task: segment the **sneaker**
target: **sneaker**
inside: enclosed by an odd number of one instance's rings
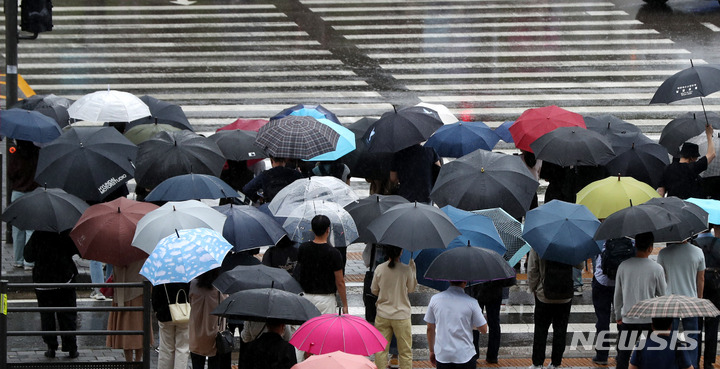
[[[28,265],[24,265],[23,267],[25,271],[29,271],[33,270],[33,266]]]
[[[93,290],[90,295],[89,297],[96,300],[105,300],[106,298],[101,292],[94,290]]]
[[[399,368],[399,360],[397,356],[393,355],[390,359],[389,362],[389,366],[391,369],[395,369]]]
[[[74,359],[79,357],[79,352],[76,350],[69,352],[67,357],[71,359]]]
[[[547,368],[548,369],[556,369],[560,367],[558,366],[553,365],[555,364],[549,364]]]
[[[542,365],[532,365],[527,369],[543,369]]]
[[[607,359],[603,360],[600,359],[596,356],[595,355],[592,359],[592,362],[596,365],[608,365],[608,361]]]
[[[22,263],[13,263],[13,267],[18,268],[24,268],[24,264]]]
[[[583,287],[581,286],[576,286],[578,287],[574,287],[574,295],[577,296],[582,296],[583,294]]]

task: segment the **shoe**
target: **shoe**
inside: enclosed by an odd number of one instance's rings
[[[548,369],[556,369],[560,367],[558,366],[553,365],[555,364],[549,364],[547,368]]]
[[[25,265],[23,267],[25,271],[29,271],[33,270],[33,266]]]
[[[608,365],[608,361],[607,359],[603,360],[598,359],[597,356],[595,356],[592,358],[592,362],[597,365]]]
[[[399,368],[399,361],[398,357],[393,355],[390,359],[389,362],[389,366],[391,369],[395,369]]]
[[[24,268],[24,264],[20,263],[13,263],[13,267],[18,268]]]
[[[488,358],[485,359],[486,363],[491,364],[496,364],[498,363],[498,359],[486,359]]]
[[[74,351],[70,351],[68,354],[68,358],[73,359],[78,358],[79,356],[79,352],[75,350]]]
[[[527,369],[543,369],[542,365],[532,365]]]
[[[55,358],[55,350],[51,349],[48,349],[44,354],[45,357],[50,358]]]
[[[96,300],[104,300],[107,298],[99,291],[93,290],[90,295],[89,297]]]
[[[577,286],[579,287],[574,287],[574,295],[577,296],[582,296],[583,294],[583,287],[581,286]]]

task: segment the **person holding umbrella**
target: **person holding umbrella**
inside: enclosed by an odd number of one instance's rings
[[[689,142],[685,142],[680,151],[680,159],[667,166],[662,176],[660,185],[657,189],[658,194],[662,197],[666,196],[676,196],[682,199],[686,199],[691,197],[700,198],[705,198],[699,174],[707,169],[708,165],[713,161],[716,155],[714,144],[712,140],[713,128],[711,125],[707,125],[705,131],[708,144],[707,154],[700,159],[699,149],[698,145]]]
[[[126,361],[130,362],[134,361],[138,362],[142,361],[143,353],[142,335],[108,335],[106,341],[106,346],[116,349],[123,349]],[[111,311],[108,318],[108,330],[142,330],[142,311]],[[143,276],[139,274],[145,260],[140,260],[131,263],[125,266],[114,266],[113,271],[113,281],[116,283],[135,283],[144,281]],[[143,292],[142,288],[114,288],[114,292],[112,305],[121,307],[126,306],[143,306]]]
[[[391,167],[390,176],[390,181],[393,185],[398,186],[397,194],[412,202],[430,203],[430,193],[432,189],[440,167],[442,164],[441,159],[432,147],[424,147],[419,144],[416,144],[394,153]]]
[[[720,306],[720,239],[716,236],[720,234],[720,225],[714,224],[710,224],[711,231],[699,234],[693,243],[703,251],[706,267],[704,275],[704,279],[703,298],[712,302],[716,307]],[[718,316],[713,317],[706,317],[704,320],[705,342],[704,353],[704,368],[710,368],[714,367],[717,352]]]
[[[270,158],[272,168],[262,172],[241,188],[243,193],[255,202],[260,201],[261,198],[264,203],[269,203],[274,197],[281,190],[286,186],[298,179],[302,178],[302,174],[299,171],[286,167],[286,159],[272,156]],[[262,196],[258,193],[262,189]]]
[[[8,162],[7,175],[11,185],[11,202],[15,200],[38,187],[34,179],[39,153],[39,148],[29,141],[21,140],[15,140],[16,144],[8,148]],[[33,264],[23,259],[23,252],[25,246],[32,234],[32,231],[26,230],[22,230],[14,226],[12,227],[13,249],[14,253],[13,266],[17,268],[32,269]]]
[[[207,369],[231,369],[231,354],[218,354],[216,348],[216,336],[220,328],[219,318],[210,314],[224,299],[223,295],[211,284],[218,276],[220,272],[219,267],[208,271],[193,279],[190,283],[190,301],[191,305],[189,339],[190,337],[190,356],[193,369],[204,369],[207,360]]]

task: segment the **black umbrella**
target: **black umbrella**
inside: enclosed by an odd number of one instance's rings
[[[431,199],[441,207],[449,205],[468,211],[500,207],[514,217],[522,217],[529,208],[539,183],[518,156],[490,152],[483,150],[478,150],[442,166],[437,180],[430,195]]]
[[[605,164],[608,173],[614,175],[629,176],[646,183],[655,188],[659,187],[662,175],[665,168],[670,162],[667,150],[662,146],[653,142],[635,145],[629,149],[617,155]]]
[[[136,179],[139,186],[149,189],[153,188],[165,180],[175,176],[192,173],[199,174],[207,174],[219,177],[225,160],[220,149],[214,141],[187,130],[172,132],[161,132],[152,138],[140,144],[136,166]]]
[[[443,252],[430,264],[424,276],[426,279],[449,281],[457,281],[480,282],[514,278],[516,275],[515,271],[501,255],[494,251],[472,246],[468,242],[468,246],[454,248]]]
[[[673,196],[664,198],[653,198],[644,203],[648,205],[656,205],[662,207],[676,216],[682,221],[679,224],[670,226],[653,232],[655,242],[680,242],[708,229],[708,213],[697,205],[683,200],[676,197]]]
[[[309,159],[335,150],[340,137],[339,133],[329,126],[310,116],[297,116],[292,115],[271,121],[260,128],[257,135],[256,144],[264,150],[269,155],[275,157],[301,159]]]
[[[650,104],[659,103],[669,103],[685,99],[697,97],[704,97],[720,90],[720,65],[714,65],[710,64],[706,65],[694,66],[691,59],[691,67],[683,70],[673,75],[664,81],[654,94]]]
[[[393,206],[368,225],[367,228],[373,235],[376,243],[394,245],[410,251],[415,251],[430,248],[444,248],[454,239],[461,234],[446,214],[436,207],[420,203],[408,203]]]
[[[600,165],[614,156],[614,152],[608,140],[602,135],[596,132],[579,127],[559,127],[541,136],[530,145],[537,158],[565,167],[582,165],[591,166]]]
[[[349,204],[344,207],[352,217],[358,229],[359,237],[355,242],[374,242],[375,238],[367,228],[369,224],[385,212],[394,206],[399,204],[408,203],[406,199],[397,195],[373,195]]]
[[[87,201],[100,201],[117,189],[134,176],[135,170],[133,163],[136,158],[138,148],[114,128],[106,127],[73,127],[41,149],[39,155],[35,178],[37,183],[52,187],[60,188]]]
[[[663,129],[658,143],[666,148],[671,155],[675,156],[679,156],[679,150],[683,143],[689,139],[698,135],[704,132],[705,128],[708,123],[716,129],[720,129],[720,115],[710,112],[704,116],[689,112],[681,116],[670,121]]]
[[[225,294],[230,294],[246,290],[262,288],[273,288],[298,294],[303,292],[301,285],[284,269],[270,267],[265,265],[260,264],[258,265],[239,265],[228,271],[222,273],[212,284],[221,292]]]
[[[443,122],[437,112],[431,109],[420,106],[414,106],[396,111],[384,113],[379,120],[372,125],[362,138],[369,144],[368,152],[396,152],[424,141],[428,138],[439,128],[443,126]]]
[[[68,107],[72,104],[73,100],[72,100],[51,94],[49,95],[34,95],[26,99],[20,101],[13,106],[22,109],[27,110],[36,111],[53,119],[57,122],[60,127],[66,127],[69,123],[69,115],[67,111]]]
[[[158,185],[146,196],[145,201],[153,202],[158,201],[183,201],[197,199],[218,199],[233,198],[238,196],[238,192],[220,178],[211,175],[190,173],[176,176],[167,179]]]
[[[252,321],[265,321],[272,320],[288,324],[299,325],[310,319],[321,315],[319,310],[306,298],[297,294],[272,288],[263,288],[240,291],[231,295],[220,303],[211,314],[232,319]]]
[[[641,133],[641,129],[637,126],[631,123],[625,121],[611,114],[607,114],[599,116],[583,116],[587,130],[591,130],[606,136],[611,142],[612,140],[611,136],[618,135],[623,135],[633,133]]]
[[[369,127],[377,121],[377,119],[369,118],[363,118],[345,127],[355,134],[356,140],[356,149],[342,157],[340,160],[349,167],[352,177],[380,180],[386,180],[389,176],[393,154],[382,152],[368,152],[368,142],[363,138]]]
[[[79,198],[66,192],[62,189],[42,187],[24,195],[11,203],[3,213],[1,219],[11,225],[24,230],[34,230],[54,232],[61,232],[73,228],[89,205]]]
[[[167,124],[180,129],[193,131],[193,127],[188,120],[186,115],[180,106],[146,95],[139,98],[149,107],[151,116],[132,121],[125,127],[128,129],[141,124],[148,124],[152,123]]]
[[[604,240],[613,238],[628,237],[634,238],[638,234],[648,232],[652,232],[678,224],[682,221],[675,215],[661,206],[641,204],[636,206],[632,206],[618,211],[608,216],[601,224],[595,234],[594,239],[599,240]]]
[[[262,149],[255,145],[255,141],[257,137],[257,133],[253,131],[237,130],[222,130],[208,137],[216,142],[226,159],[230,160],[239,161],[264,158],[266,157]]]
[[[223,229],[223,237],[234,246],[233,251],[238,252],[244,250],[260,247],[276,245],[287,234],[274,217],[267,214],[255,207],[246,205],[235,205],[230,204],[221,206],[214,207],[214,209],[227,216]]]

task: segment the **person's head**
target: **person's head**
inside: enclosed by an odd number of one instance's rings
[[[324,215],[316,215],[311,221],[311,227],[314,234],[318,237],[326,235],[329,231],[331,223],[328,217]]]
[[[467,284],[467,281],[450,281],[450,286],[458,287],[463,288],[465,288]]]
[[[282,335],[284,334],[285,326],[285,324],[280,321],[279,321],[272,319],[268,319],[266,323],[266,327],[268,331],[278,333],[276,334]]]
[[[388,258],[389,262],[388,267],[390,268],[394,268],[398,259],[402,253],[402,249],[396,246],[388,245],[384,245],[383,247],[385,255]]]
[[[271,166],[273,167],[280,166],[284,166],[287,160],[288,159],[283,158],[270,156]]]
[[[656,318],[652,318],[652,329],[655,331],[668,331],[672,329],[673,318],[665,317],[660,317]]]
[[[636,235],[635,240],[635,247],[638,253],[644,253],[642,254],[648,253],[652,251],[654,240],[654,235],[650,232],[641,233]]]
[[[720,225],[718,224],[709,223],[709,229],[712,230],[713,235],[716,237],[720,238]]]
[[[216,268],[208,271],[196,277],[197,282],[197,286],[202,288],[209,289],[213,288],[212,282],[213,283],[215,279],[219,276],[220,272],[220,268]]]
[[[686,161],[696,161],[700,157],[699,150],[699,146],[696,144],[688,142],[685,142],[682,147],[679,153],[680,157]]]
[[[526,165],[531,168],[535,166],[537,162],[537,160],[535,154],[531,152],[523,150],[521,150],[523,159]]]

